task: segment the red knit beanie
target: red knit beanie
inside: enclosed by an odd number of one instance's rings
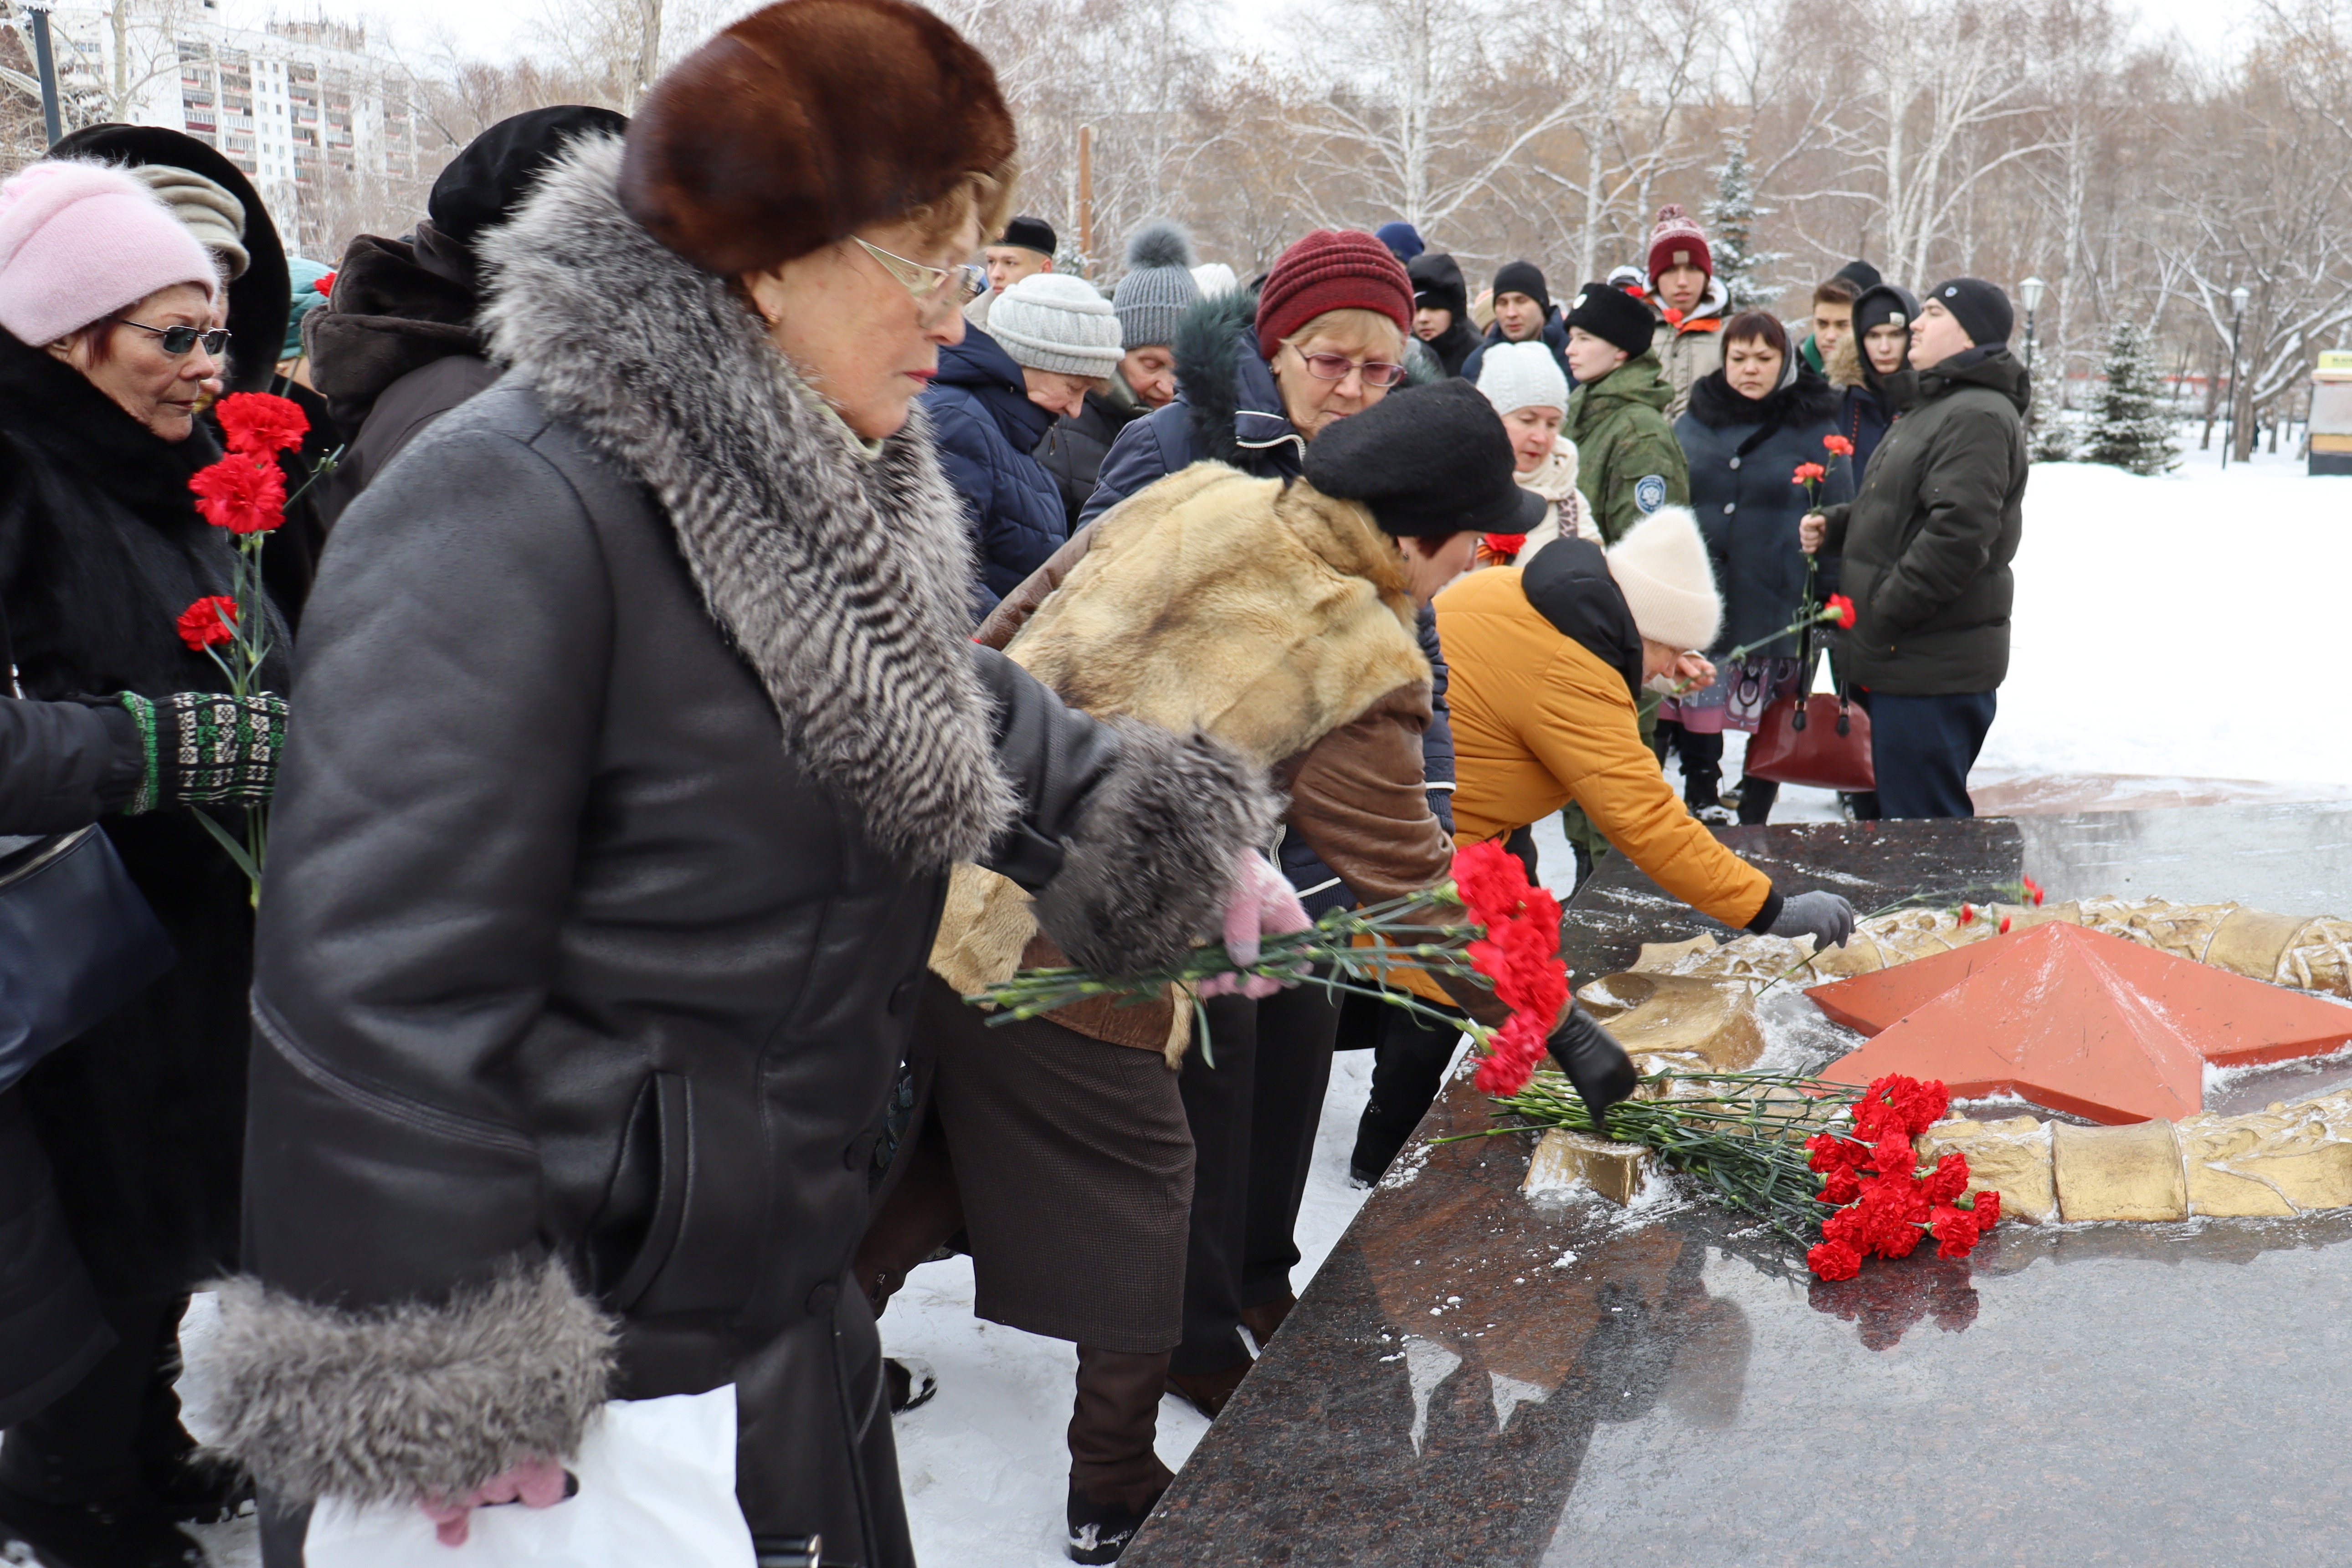
[[[1324,312],[1348,308],[1370,310],[1390,318],[1409,337],[1413,307],[1413,291],[1405,268],[1381,242],[1368,233],[1317,229],[1296,242],[1279,257],[1262,287],[1255,324],[1260,354],[1271,363],[1282,341]]]
[[[1711,257],[1705,233],[1679,205],[1669,204],[1659,208],[1648,251],[1648,274],[1653,285],[1666,269],[1678,265],[1695,265],[1712,278]]]

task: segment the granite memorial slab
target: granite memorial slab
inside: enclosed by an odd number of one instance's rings
[[[1137,1568],[1206,1563],[1570,1565],[1932,1562],[1953,1564],[2320,1563],[2352,1559],[2352,1522],[2336,1503],[2352,1478],[2352,1410],[2332,1394],[2352,1337],[2352,1213],[2161,1225],[2002,1226],[1965,1259],[1874,1260],[1852,1281],[1816,1280],[1794,1249],[1706,1199],[1654,1184],[1627,1207],[1591,1194],[1549,1203],[1522,1194],[1530,1135],[1480,1136],[1495,1121],[1464,1075],[1450,1084],[1123,1560]],[[1957,900],[2032,870],[2057,899],[2120,890],[2323,913],[2352,910],[2352,819],[2342,808],[2202,809],[2129,833],[2080,818],[1728,829],[1722,835],[1788,889],[1832,886],[1867,910],[1909,896]],[[1570,903],[1569,952],[1579,982],[1625,968],[1643,942],[1677,942],[1710,926],[1613,857]]]

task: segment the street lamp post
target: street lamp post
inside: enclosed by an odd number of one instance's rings
[[[2242,285],[2232,289],[2230,297],[2233,310],[2229,388],[2229,406],[2225,425],[2225,443],[2221,467],[2226,470],[2233,447],[2239,399],[2241,330],[2243,311],[2251,292]]]
[[[37,76],[40,87],[47,142],[53,147],[62,137],[61,112],[49,25],[49,12],[53,0],[27,0],[25,7],[31,18]]]
[[[2047,286],[2044,280],[2036,276],[2030,275],[2021,282],[2019,291],[2027,314],[2024,350],[2024,365],[2030,387],[2034,359],[2035,339],[2035,317]],[[2032,428],[2040,399],[2031,397],[2024,420],[2029,431]]]

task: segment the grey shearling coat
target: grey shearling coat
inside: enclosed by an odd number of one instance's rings
[[[456,1495],[530,1454],[570,1453],[601,1400],[737,1388],[739,1498],[756,1539],[823,1534],[828,1561],[910,1563],[873,1321],[845,1273],[867,1216],[868,1172],[953,859],[977,858],[1035,892],[1040,918],[1107,969],[1158,963],[1213,926],[1236,847],[1264,838],[1278,804],[1262,780],[1213,742],[1091,721],[964,637],[965,530],[919,424],[868,456],[802,393],[724,286],[659,248],[617,205],[618,141],[593,141],[556,166],[492,253],[505,275],[488,314],[507,376],[424,434],[346,513],[315,599],[299,679],[320,718],[289,755],[278,801],[257,966],[245,1277],[227,1287],[215,1359],[228,1447],[282,1503]]]

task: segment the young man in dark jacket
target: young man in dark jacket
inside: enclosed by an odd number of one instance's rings
[[[1853,502],[1808,516],[1801,526],[1803,547],[1843,555],[1844,586],[1859,616],[1847,640],[1850,670],[1871,710],[1879,810],[1885,817],[1965,817],[1974,816],[1966,781],[1994,716],[1998,689],[2007,675],[2013,584],[2011,564],[2019,546],[2028,458],[2021,417],[2031,403],[2028,375],[2006,346],[2014,314],[2004,292],[1990,282],[1962,277],[1932,289],[1911,330],[1918,397],[1878,447]]]
[[[1515,260],[1497,269],[1490,293],[1496,319],[1477,348],[1465,361],[1461,374],[1475,384],[1483,368],[1487,349],[1497,342],[1539,341],[1550,351],[1562,374],[1574,380],[1567,361],[1567,328],[1553,305],[1542,270],[1526,260]]]
[[[1423,253],[1409,265],[1408,271],[1413,290],[1413,334],[1425,345],[1449,376],[1464,376],[1466,361],[1479,343],[1479,336],[1469,317],[1466,284],[1457,261],[1448,253]]]

